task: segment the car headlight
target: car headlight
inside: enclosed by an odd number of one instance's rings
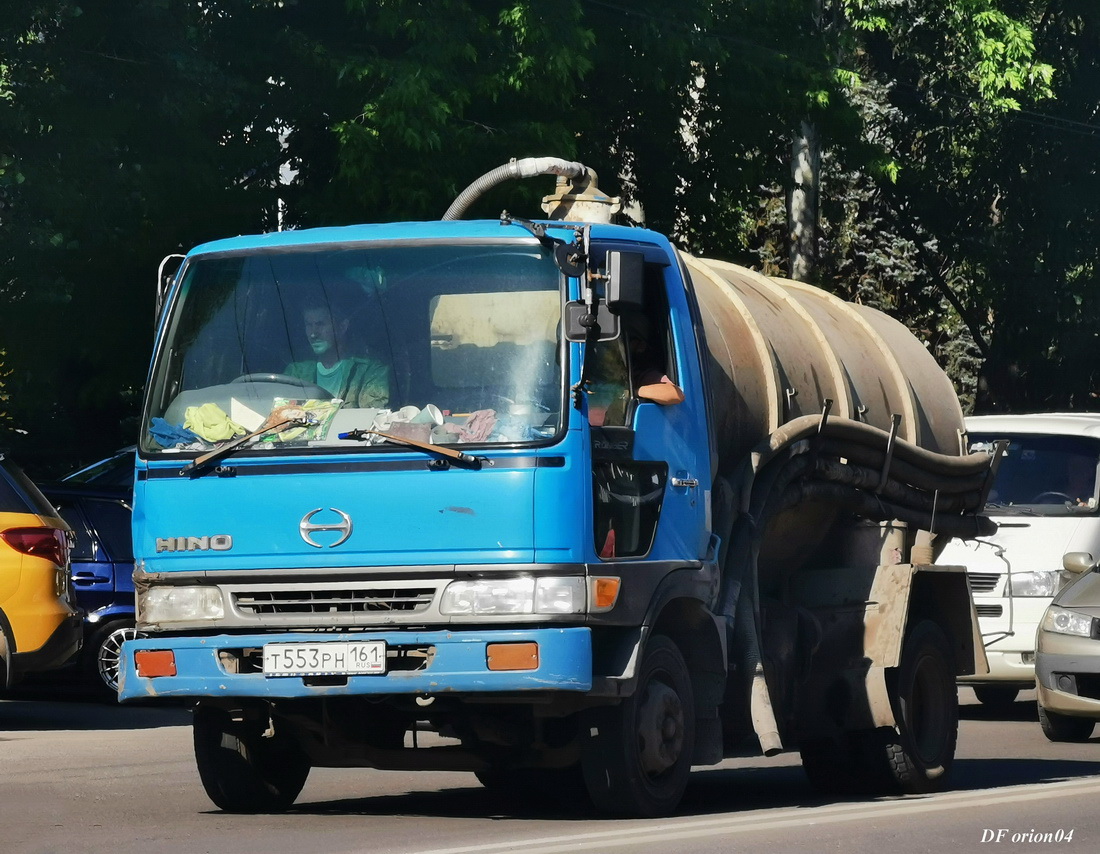
[[[440,613],[448,615],[549,614],[579,614],[585,612],[587,583],[583,577],[527,577],[499,579],[489,578],[451,582],[444,591],[440,601]]]
[[[1093,618],[1089,615],[1077,612],[1051,604],[1047,609],[1042,620],[1041,628],[1046,631],[1063,634],[1087,637],[1092,637]]]
[[[1027,572],[1011,573],[1008,580],[1007,595],[1019,597],[1053,597],[1060,587],[1061,570],[1041,570]]]
[[[224,617],[225,613],[223,598],[220,590],[215,587],[169,587],[151,588],[138,593],[136,602],[138,622],[145,624],[185,623],[215,620]]]

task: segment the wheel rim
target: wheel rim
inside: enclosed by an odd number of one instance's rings
[[[638,757],[640,768],[648,779],[656,779],[676,765],[683,751],[685,728],[683,703],[677,691],[663,679],[656,675],[646,686],[641,696],[638,711]]]
[[[125,641],[138,639],[143,636],[135,629],[131,627],[117,629],[110,633],[104,640],[99,649],[97,659],[97,671],[104,684],[113,691],[118,691],[119,674],[122,645]]]
[[[942,669],[934,656],[925,654],[920,657],[914,669],[912,689],[906,713],[914,753],[926,767],[936,765],[941,761],[943,748],[949,729],[948,719],[944,709],[944,686],[942,678]]]

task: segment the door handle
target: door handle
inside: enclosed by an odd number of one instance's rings
[[[110,580],[110,578],[89,573],[78,573],[73,575],[72,579],[74,584],[81,585],[106,582]]]
[[[671,486],[676,487],[695,488],[699,486],[699,481],[694,478],[671,477]]]

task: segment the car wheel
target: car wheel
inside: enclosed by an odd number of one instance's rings
[[[136,630],[132,619],[122,619],[108,622],[100,626],[86,638],[82,654],[82,667],[86,683],[97,696],[103,700],[117,702],[119,675],[122,645],[125,641],[138,639],[145,636]]]
[[[294,739],[277,727],[271,735],[264,731],[267,721],[235,721],[223,710],[199,705],[193,712],[193,740],[197,767],[202,784],[211,801],[224,811],[235,813],[258,813],[283,811],[291,806],[303,787],[311,768],[308,758]]]
[[[1047,710],[1039,702],[1038,707],[1038,715],[1040,724],[1047,739],[1053,742],[1084,742],[1089,740],[1094,729],[1095,721],[1089,718],[1067,716]]]

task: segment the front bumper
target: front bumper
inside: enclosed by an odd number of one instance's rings
[[[12,656],[12,672],[18,674],[55,669],[60,667],[72,658],[81,648],[83,636],[83,615],[81,611],[64,617],[44,644],[36,650],[18,653]]]
[[[120,701],[161,697],[290,698],[358,695],[468,693],[560,691],[586,692],[592,688],[592,654],[591,631],[588,627],[514,630],[336,632],[332,633],[298,632],[192,637],[147,638],[125,643],[120,661]],[[351,640],[382,640],[397,656],[386,674],[339,677],[267,677],[258,669],[259,652],[266,643],[313,643]],[[531,670],[490,670],[487,659],[487,644],[533,642],[538,644],[538,668]],[[137,675],[133,653],[142,650],[171,650],[175,657],[176,675],[149,678]]]
[[[1031,688],[1035,679],[1035,664],[1036,632],[1050,598],[1017,597],[1014,601],[1010,612],[1007,599],[976,598],[975,604],[1003,603],[1004,616],[995,618],[979,616],[979,629],[982,636],[990,672],[979,676],[967,676],[959,680],[960,684],[968,685],[992,683],[1006,685],[1014,683],[1021,688]]]
[[[1004,685],[1015,683],[1022,688],[1030,688],[1035,681],[1034,651],[1004,651],[990,647],[985,650],[990,672],[980,675],[969,675],[960,679],[958,683],[967,685],[996,683]]]
[[[1049,711],[1070,716],[1089,717],[1100,720],[1100,640],[1044,632],[1039,635],[1039,647],[1036,662],[1036,685],[1039,703]]]

